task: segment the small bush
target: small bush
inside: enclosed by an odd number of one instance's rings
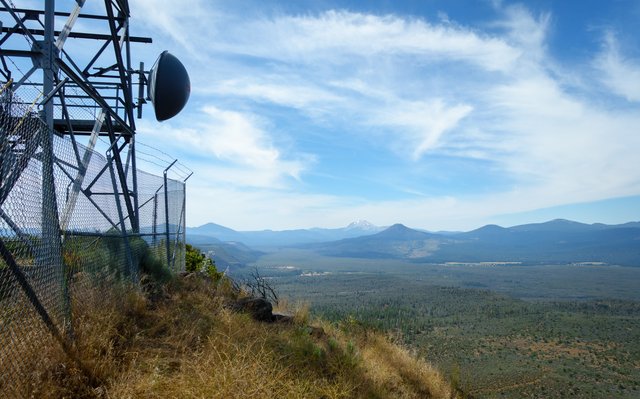
[[[139,259],[139,267],[141,272],[150,276],[156,281],[163,283],[167,282],[171,279],[172,275],[171,271],[166,267],[162,261],[155,256],[147,244],[142,239],[137,244],[137,251]]]
[[[198,248],[196,248],[189,244],[186,244],[185,267],[187,272],[197,272],[202,270],[205,265],[206,255],[201,252]]]

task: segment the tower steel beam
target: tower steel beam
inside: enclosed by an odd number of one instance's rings
[[[125,75],[125,67],[122,55],[122,44],[127,37],[127,30],[126,28],[127,23],[126,19],[120,29],[121,31],[124,27],[125,32],[122,37],[122,43],[116,39],[118,36],[118,30],[115,25],[115,22],[113,18],[113,11],[110,5],[111,1],[105,0],[106,12],[109,17],[109,27],[111,32],[113,47],[118,66],[120,66],[118,70],[120,82],[122,87],[130,88],[128,79]],[[134,130],[135,130],[135,125],[133,115],[133,107],[127,107],[127,118],[124,120],[128,120]],[[125,104],[133,104],[131,90],[124,90]]]
[[[14,8],[0,7],[0,12],[12,10],[17,13],[34,14],[41,15],[45,13],[45,11],[41,10],[21,8]],[[87,19],[102,20],[107,20],[108,18],[107,16],[91,14],[84,14],[80,13],[79,18]],[[55,11],[53,16],[64,16],[68,17],[72,13]],[[117,19],[124,19],[124,17],[114,17]]]
[[[92,33],[80,32],[70,32],[69,37],[72,38],[86,39],[105,40],[110,40],[112,35],[106,34]],[[31,37],[35,42],[36,40],[34,36],[44,36],[45,34],[44,30],[40,29],[24,28],[21,27],[15,30],[15,34],[16,33],[24,34]],[[133,36],[129,37],[129,41],[135,43],[152,43],[152,38]],[[4,33],[10,32],[12,28],[2,27],[1,31]],[[57,36],[61,34],[61,31],[55,31],[55,35]]]
[[[134,210],[131,198],[131,192],[129,191],[126,176],[123,167],[120,152],[116,144],[118,139],[113,132],[111,119],[109,115],[106,115],[105,121],[108,127],[109,135],[111,140],[113,151],[113,158],[122,190],[123,195],[132,228],[134,233],[139,232],[139,227],[137,214],[136,210]]]

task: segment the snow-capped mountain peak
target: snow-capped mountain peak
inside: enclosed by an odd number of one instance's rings
[[[379,230],[379,227],[376,226],[369,222],[365,220],[357,220],[357,221],[350,223],[346,228],[346,229],[353,230],[355,229],[368,231],[369,230]]]

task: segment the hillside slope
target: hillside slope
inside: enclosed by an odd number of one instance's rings
[[[227,304],[239,295],[226,282],[216,283],[201,274],[190,274],[163,286],[149,285],[145,297],[132,289],[111,293],[95,290],[87,297],[75,298],[78,323],[74,326],[79,357],[92,378],[86,376],[55,346],[25,354],[25,363],[32,364],[28,383],[31,397],[49,398],[70,397],[97,398],[443,398],[451,398],[450,387],[435,369],[379,334],[366,329],[351,321],[335,324],[318,321],[310,323],[304,310],[296,312],[292,323],[264,323],[252,320],[247,314],[232,312]]]
[[[423,232],[411,229],[401,224],[396,224],[381,232],[371,235],[345,239],[328,243],[310,244],[305,247],[317,250],[324,255],[369,258],[406,258],[411,259],[428,257],[434,253],[443,242],[450,241],[446,238],[435,234]]]

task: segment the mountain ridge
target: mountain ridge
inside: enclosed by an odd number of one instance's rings
[[[556,219],[545,222],[504,227],[490,224],[468,232],[450,233],[434,233],[410,228],[400,223],[385,228],[374,226],[367,222],[358,221],[340,229],[304,229],[279,231],[240,232],[212,223],[201,226],[200,231],[219,234],[214,239],[222,241],[236,241],[252,247],[265,248],[297,247],[312,250],[326,256],[363,258],[372,259],[378,258],[403,259],[418,262],[444,263],[449,262],[495,262],[546,263],[577,263],[599,262],[613,264],[640,266],[640,222],[630,222],[614,225],[598,223],[588,224],[562,219]],[[241,257],[248,260],[256,256],[256,252]],[[208,236],[194,236],[200,242]],[[234,247],[234,254],[243,255]],[[199,230],[192,227],[187,233]]]
[[[238,231],[213,223],[209,223],[196,227],[187,227],[187,234],[192,234],[200,236],[207,236],[215,238],[221,241],[240,241],[249,246],[262,247],[277,247],[297,245],[309,243],[334,241],[345,238],[351,238],[363,235],[374,234],[385,229],[382,227],[376,226],[365,220],[359,220],[341,228],[320,228],[298,229],[283,230],[277,231],[267,229],[255,231]]]
[[[633,222],[617,225],[590,225],[557,220],[540,224],[522,225],[506,228],[495,225],[487,225],[469,232],[447,235],[421,232],[402,225],[394,225],[383,231],[373,235],[319,244],[309,246],[323,255],[342,257],[383,258],[392,258],[434,263],[457,262],[508,262],[531,263],[583,263],[596,262],[636,266],[640,266],[640,228]]]

